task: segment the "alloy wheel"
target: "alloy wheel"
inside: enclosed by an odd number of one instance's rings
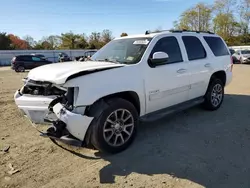
[[[129,140],[133,133],[134,127],[134,119],[132,113],[125,109],[118,109],[111,113],[107,118],[104,124],[103,133],[104,138],[105,140],[109,145],[117,147],[122,145],[126,143]]]

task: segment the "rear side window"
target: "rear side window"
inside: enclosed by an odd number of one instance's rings
[[[174,37],[163,37],[165,38],[161,38],[156,44],[151,54],[151,56],[156,52],[164,52],[168,54],[169,56],[168,64],[173,63],[181,62],[183,61],[182,56],[178,42],[176,38]]]
[[[16,58],[18,59],[16,60],[21,61],[31,61],[31,57],[29,56],[20,56]]]
[[[206,52],[201,42],[197,37],[191,36],[183,36],[182,38],[187,52],[188,58],[191,62],[191,60],[196,60],[206,58]]]
[[[205,40],[209,46],[215,56],[222,56],[229,55],[229,53],[227,49],[227,48],[223,42],[221,38],[217,37],[204,37]]]

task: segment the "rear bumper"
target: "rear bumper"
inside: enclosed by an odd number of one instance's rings
[[[21,95],[17,90],[14,96],[14,97],[16,104],[18,107],[23,113],[23,114],[31,120],[31,122],[37,124],[37,123],[41,124],[46,123],[44,119],[53,119],[53,121],[62,121],[66,126],[67,131],[73,136],[81,141],[84,141],[85,135],[90,124],[94,117],[90,117],[80,114],[84,114],[85,108],[81,108],[77,109],[77,108],[73,111],[72,112],[68,110],[60,103],[55,104],[53,107],[53,113],[49,113],[49,111],[48,107],[53,100],[57,98],[57,96],[45,96]],[[48,117],[48,113],[49,115],[51,117]]]
[[[232,81],[233,73],[231,72],[227,72],[226,78],[226,82],[225,86],[229,85]]]

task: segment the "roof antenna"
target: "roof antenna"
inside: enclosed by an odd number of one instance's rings
[[[150,31],[148,29],[145,33],[145,35],[151,34],[150,33]]]

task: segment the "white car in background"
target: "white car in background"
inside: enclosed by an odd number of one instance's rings
[[[246,49],[242,50],[236,50],[234,54],[232,55],[235,62],[236,61],[237,61],[241,63],[242,64],[246,63],[250,63],[250,50]]]
[[[139,120],[148,120],[157,119],[167,114],[188,108],[194,105],[201,104],[208,110],[216,110],[221,106],[224,96],[224,87],[231,82],[233,65],[229,49],[221,37],[210,32],[174,31],[162,31],[164,32],[148,33],[141,35],[123,37],[114,39],[93,55],[90,61],[82,62],[71,62],[46,65],[30,71],[23,87],[14,94],[15,101],[17,105],[32,122],[37,123],[43,122],[47,114],[51,115],[50,120],[54,125],[41,135],[52,138],[56,138],[66,142],[70,140],[78,141],[84,146],[93,146],[101,151],[115,153],[125,150],[134,141]]]

